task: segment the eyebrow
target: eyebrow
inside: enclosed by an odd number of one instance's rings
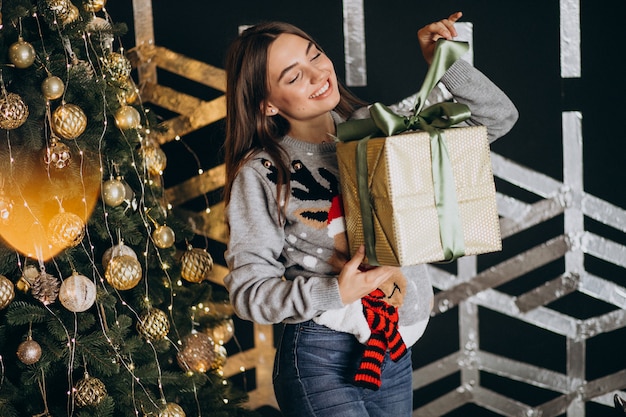
[[[298,63],[297,62],[288,66],[284,69],[281,72],[278,78],[278,82],[279,81],[283,78],[285,74],[295,67]],[[309,52],[313,46],[313,42],[309,41],[305,53],[305,55],[308,55]]]

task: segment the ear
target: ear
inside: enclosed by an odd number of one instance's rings
[[[263,102],[261,106],[263,111],[266,116],[270,117],[275,115],[278,114],[278,109],[272,105],[273,104],[267,102]]]

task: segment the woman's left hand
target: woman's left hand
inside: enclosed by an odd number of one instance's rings
[[[446,19],[431,23],[425,26],[418,31],[417,35],[424,58],[429,65],[432,63],[436,43],[438,39],[443,38],[450,40],[458,35],[453,24],[462,17],[462,12],[457,12],[452,14]]]

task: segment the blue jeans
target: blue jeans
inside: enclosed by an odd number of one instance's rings
[[[353,335],[334,331],[311,320],[303,323],[285,325],[280,345],[277,350],[274,368],[274,388],[276,397],[283,416],[292,417],[410,417],[412,413],[412,367],[410,350],[397,362],[393,362],[387,353],[382,368],[382,384],[379,390],[372,390],[355,386],[352,381],[360,361],[364,347]]]

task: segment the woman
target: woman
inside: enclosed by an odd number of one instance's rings
[[[410,348],[424,331],[432,307],[433,291],[424,265],[397,268],[386,266],[372,268],[362,265],[364,253],[363,247],[349,260],[339,190],[334,138],[337,124],[349,118],[364,105],[338,82],[332,62],[310,36],[290,24],[271,22],[249,28],[234,41],[227,56],[227,121],[225,151],[227,178],[225,190],[230,237],[225,257],[230,270],[225,280],[234,308],[239,317],[263,324],[286,323],[275,361],[274,378],[275,393],[283,416],[410,416],[412,411],[411,362]],[[517,111],[508,98],[482,74],[460,59],[446,73],[441,80],[457,101],[467,104],[473,113],[469,123],[487,125],[491,141],[508,132],[517,119]],[[365,343],[371,335],[361,303],[393,279],[395,283],[400,277],[404,283],[402,304],[394,311],[404,350],[393,358],[388,349],[374,373],[363,378]],[[428,25],[418,31],[418,39],[425,59],[430,64],[437,39],[457,36],[453,25],[462,15],[458,12],[445,19]]]

